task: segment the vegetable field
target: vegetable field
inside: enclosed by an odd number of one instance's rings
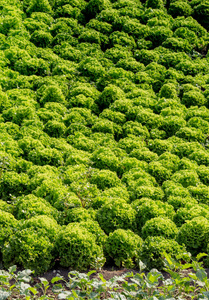
[[[57,0],[0,0],[0,225],[0,253],[3,266],[7,268],[15,264],[26,269],[31,269],[40,274],[56,266],[66,267],[72,270],[100,269],[106,264],[119,267],[138,268],[140,260],[149,268],[163,269],[164,252],[172,257],[184,261],[201,253],[209,254],[209,34],[209,2],[205,0],[145,0]],[[207,256],[204,260],[204,267],[209,266]]]

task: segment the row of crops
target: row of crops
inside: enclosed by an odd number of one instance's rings
[[[184,1],[140,0],[0,0],[0,225],[0,246],[2,262],[5,267],[15,264],[41,273],[56,265],[82,270],[89,268],[100,268],[106,263],[118,266],[137,267],[140,259],[150,268],[163,266],[163,251],[187,261],[190,252],[194,256],[201,252],[209,252],[209,58],[208,54],[209,2],[200,0]]]

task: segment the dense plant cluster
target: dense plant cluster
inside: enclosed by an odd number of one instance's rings
[[[160,300],[173,299],[207,299],[208,294],[209,282],[208,276],[199,260],[207,254],[200,254],[193,260],[189,260],[187,264],[183,264],[179,261],[175,260],[165,253],[165,257],[163,262],[167,273],[160,273],[157,269],[153,269],[148,272],[144,272],[146,265],[140,260],[140,267],[138,272],[121,273],[119,276],[115,276],[107,280],[99,271],[93,270],[83,273],[76,271],[69,271],[67,279],[58,272],[50,281],[43,277],[35,277],[36,284],[34,284],[34,272],[29,269],[18,271],[16,265],[12,266],[7,270],[0,270],[0,290],[2,299],[6,299],[45,300],[51,300],[60,299],[71,300],[75,299],[79,300],[88,299],[116,299],[133,300],[137,299],[142,300],[162,299]],[[129,236],[128,240],[133,235],[130,231],[128,235],[124,235],[124,231],[119,229],[116,236],[120,237],[118,241],[123,241]],[[186,269],[187,275],[184,274]]]
[[[55,264],[80,270],[104,265],[105,261],[118,266],[138,267],[138,260],[144,260],[149,267],[162,268],[163,251],[175,256],[180,253],[184,260],[186,251],[196,255],[201,251],[209,252],[209,86],[209,23],[208,2],[200,0],[187,1],[137,0],[2,0],[0,6],[0,210],[0,249],[4,265],[8,267],[13,264],[33,269],[38,273],[44,272]]]

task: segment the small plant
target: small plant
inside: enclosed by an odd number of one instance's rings
[[[11,266],[8,271],[0,270],[0,295],[2,300],[24,299],[25,300],[51,300],[60,299],[71,300],[75,299],[79,300],[88,299],[122,299],[133,300],[137,299],[142,300],[151,300],[158,299],[162,300],[175,299],[193,299],[197,300],[204,299],[208,299],[209,281],[207,274],[203,266],[202,259],[208,255],[204,253],[199,254],[195,259],[191,259],[188,255],[188,261],[183,263],[179,259],[175,259],[168,254],[164,252],[164,271],[168,274],[162,273],[155,269],[145,272],[146,266],[143,262],[139,260],[138,265],[139,272],[135,273],[125,273],[119,276],[115,276],[108,280],[105,279],[102,274],[93,270],[86,273],[81,273],[77,271],[70,271],[68,274],[68,280],[63,277],[59,273],[49,281],[43,277],[37,277],[38,283],[34,285],[32,275],[34,272],[30,270],[17,271],[17,266]]]

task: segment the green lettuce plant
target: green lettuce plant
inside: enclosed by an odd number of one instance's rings
[[[190,257],[186,251],[186,250],[185,246],[182,246],[172,239],[167,239],[161,236],[151,236],[147,237],[143,244],[142,249],[140,256],[141,260],[146,264],[148,268],[157,268],[160,270],[162,270],[164,266],[164,252],[175,258],[178,258],[186,260]]]
[[[60,265],[64,267],[68,267],[79,270],[85,270],[95,263],[98,258],[103,256],[103,252],[101,247],[96,244],[95,236],[82,226],[69,224],[69,225],[61,230],[57,238],[55,245],[57,251],[59,256]]]
[[[110,233],[104,245],[104,252],[106,253],[107,257],[112,259],[113,260],[114,260],[115,265],[119,267],[124,266],[129,268],[131,267],[132,268],[137,265],[137,261],[139,258],[139,254],[142,247],[142,239],[136,234],[130,230],[118,229],[111,233]]]
[[[181,227],[178,234],[177,240],[180,244],[184,244],[186,246],[187,250],[191,252],[194,255],[199,252],[206,251],[209,235],[209,222],[205,217],[199,216],[198,216],[189,221],[181,226]]]
[[[147,221],[146,222],[142,228],[141,233],[142,231],[142,237],[145,239],[150,236],[161,236],[165,238],[172,239],[176,240],[175,239],[177,235],[178,231],[176,224],[170,219],[163,217],[159,216],[161,217],[156,217],[151,219]]]
[[[207,208],[207,206],[204,206],[200,204],[192,204],[190,200],[184,207],[180,207],[176,212],[176,214],[174,217],[174,221],[178,227],[180,227],[185,223],[190,220],[191,220],[196,217],[201,217],[201,216],[209,220],[209,216]]]
[[[136,200],[132,202],[132,206],[136,211],[136,221],[137,231],[141,233],[141,231],[143,227],[147,221],[157,217],[166,217],[172,220],[175,214],[174,210],[172,206],[165,202],[165,203],[161,201],[157,200],[153,200],[148,198],[142,198]]]
[[[9,267],[15,263],[21,265],[25,268],[30,268],[34,270],[38,274],[42,273],[50,268],[52,261],[53,257],[52,253],[54,246],[46,235],[43,236],[43,232],[34,231],[32,228],[26,228],[21,230],[17,230],[14,235],[10,235],[9,239],[4,244],[2,251],[4,266]]]
[[[50,203],[44,199],[36,196],[32,194],[28,194],[28,195],[20,197],[18,197],[15,201],[13,208],[14,212],[13,212],[15,217],[19,220],[22,220],[29,219],[38,215],[42,215],[51,216],[57,220],[58,218],[58,211],[53,207],[52,207]]]
[[[106,203],[101,206],[97,212],[97,220],[101,228],[108,234],[113,231],[117,229],[135,229],[136,216],[136,212],[135,211],[124,199],[112,198]]]

